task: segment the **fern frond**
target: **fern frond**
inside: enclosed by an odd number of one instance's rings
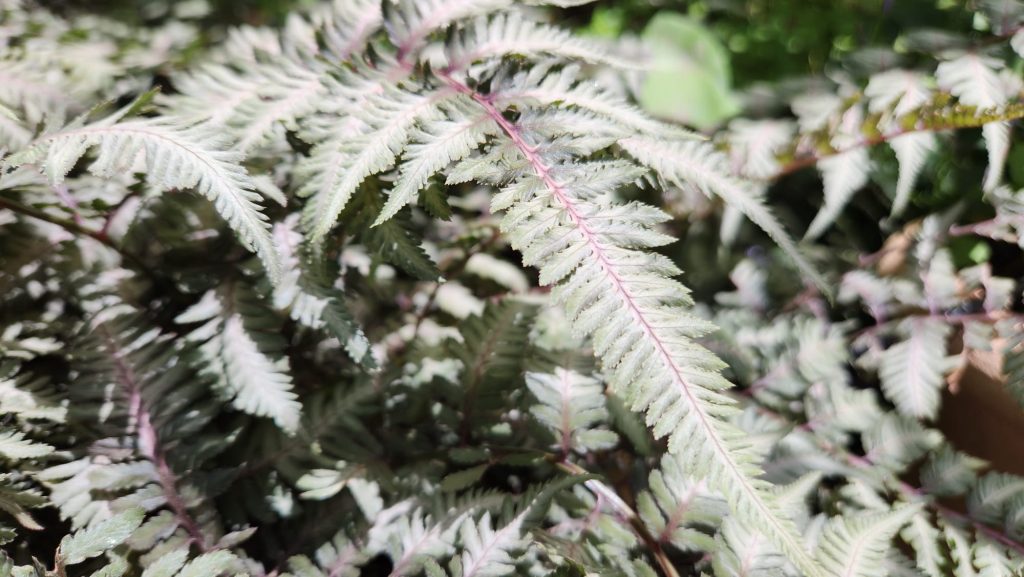
[[[1011,577],[1019,573],[1024,566],[1024,562],[1018,558],[1010,558],[1002,546],[987,538],[979,537],[975,548],[974,565],[978,568],[980,577]]]
[[[580,73],[578,65],[569,65],[556,70],[552,68],[553,63],[545,62],[536,65],[526,71],[518,73],[500,82],[489,96],[496,104],[527,106],[548,110],[554,107],[574,108],[590,112],[601,118],[606,119],[626,133],[637,132],[647,135],[675,139],[696,139],[701,137],[687,130],[655,120],[623,98],[603,89],[596,83],[579,81]],[[577,128],[564,126],[576,134]],[[600,132],[608,132],[609,126]]]
[[[49,421],[55,423],[63,423],[67,413],[67,407],[61,406],[47,397],[42,389],[45,385],[45,379],[38,379],[27,373],[0,377],[0,413],[14,415],[20,419]]]
[[[713,553],[713,566],[718,573],[733,575],[740,577],[771,577],[785,573],[787,561],[766,537],[745,527],[734,518],[726,516],[716,541],[716,548]],[[785,509],[793,512],[793,517],[805,516],[807,507],[803,503],[821,480],[821,473],[808,473],[791,484],[777,489],[780,505]]]
[[[948,90],[965,105],[978,107],[979,111],[998,107],[1007,103],[1008,95],[1004,83],[997,72],[1003,65],[1000,61],[976,54],[965,54],[953,60],[941,62],[936,70],[936,78],[940,87]],[[982,130],[988,153],[989,162],[983,185],[985,191],[994,190],[1000,183],[1004,165],[1009,149],[1009,136],[1010,128],[1008,122],[994,122],[983,126]]]
[[[214,291],[207,292],[201,300],[176,318],[178,324],[204,322],[187,337],[200,345],[200,349],[207,362],[207,371],[217,380],[218,385],[236,408],[251,415],[272,418],[285,432],[294,433],[299,425],[301,406],[293,390],[288,360],[283,351],[284,345],[283,338],[271,331],[275,323],[274,315],[258,297],[239,286],[218,293]]]
[[[304,254],[301,234],[297,231],[298,215],[293,215],[284,222],[276,223],[273,232],[276,244],[281,252],[281,263],[284,271],[279,283],[274,288],[274,306],[279,309],[287,309],[292,319],[305,326],[315,329],[325,328],[338,339],[353,360],[369,368],[374,366],[369,342],[362,329],[346,307],[343,294],[325,281],[326,272],[314,270],[319,266],[310,255]]]
[[[48,504],[48,500],[39,491],[34,489],[23,479],[19,479],[17,473],[0,473],[0,511],[12,517],[20,526],[30,530],[37,531],[44,528],[33,517],[27,509],[39,508]]]
[[[558,366],[553,373],[526,372],[526,385],[541,403],[530,408],[531,414],[552,432],[562,453],[568,455],[574,450],[583,453],[611,448],[618,442],[618,436],[613,432],[597,425],[603,425],[608,419],[603,387],[598,380]]]
[[[518,548],[522,548],[525,544],[520,532],[526,515],[525,511],[496,530],[493,526],[490,512],[485,512],[479,521],[468,519],[464,522],[460,531],[460,538],[463,550],[458,564],[452,564],[455,569],[452,573],[452,577],[500,577],[510,573],[515,569],[510,551]],[[428,575],[437,573],[430,571],[428,565]]]
[[[392,560],[392,569],[388,577],[400,577],[414,574],[421,569],[426,560],[440,557],[447,554],[454,548],[455,532],[462,522],[471,511],[464,510],[435,520],[419,508],[409,511],[411,503],[404,502],[383,511],[378,517],[376,524],[370,531],[368,549],[372,551],[386,551]]]
[[[977,471],[986,464],[982,460],[957,451],[947,445],[944,445],[930,454],[920,473],[923,488],[931,495],[944,496],[962,495],[975,485],[977,478]]]
[[[44,443],[37,442],[27,438],[23,432],[10,430],[0,430],[0,456],[12,461],[17,461],[31,459],[41,457],[49,454],[53,452],[54,448]]]
[[[357,239],[363,243],[371,254],[381,257],[385,261],[397,266],[414,277],[422,280],[437,281],[441,276],[436,264],[426,252],[411,230],[410,216],[408,209],[400,211],[390,219],[375,226],[371,225],[381,212],[384,201],[378,189],[372,186],[364,186],[358,191],[341,219],[346,223],[346,228],[355,229]]]
[[[208,123],[209,125],[227,129],[231,123],[240,105],[252,99],[258,99],[261,88],[260,79],[257,73],[243,73],[227,65],[219,63],[209,63],[189,73],[176,76],[174,82],[177,93],[172,97],[162,94],[158,95],[156,100],[168,114],[192,124]]]
[[[673,455],[666,455],[661,460],[660,467],[650,473],[648,488],[637,496],[637,512],[654,537],[660,542],[669,543],[684,551],[713,551],[716,547],[713,538],[693,527],[701,525],[717,525],[726,517],[728,510],[722,498],[709,490],[704,481],[687,474],[684,462]]]
[[[461,403],[460,435],[467,438],[473,426],[483,423],[491,426],[496,419],[494,412],[501,407],[503,393],[522,384],[525,360],[529,350],[529,332],[537,309],[535,305],[513,299],[505,299],[495,304],[489,304],[480,315],[472,315],[462,322],[459,331],[461,342],[450,340],[446,345],[451,357],[461,363],[460,379],[461,387],[456,396]]]
[[[408,0],[400,0],[393,5],[393,11],[387,18],[387,28],[390,32],[392,44],[397,47],[397,59],[401,62],[414,52],[421,48],[427,37],[433,32],[444,28],[453,22],[499,11],[512,5],[511,0],[427,0],[416,2]]]
[[[865,450],[865,457],[881,469],[900,471],[941,442],[941,434],[937,431],[925,428],[916,420],[893,413],[887,413],[872,426],[863,433],[862,440]]]
[[[223,129],[230,135],[237,149],[244,153],[263,143],[278,124],[290,130],[297,130],[297,121],[316,110],[326,90],[321,80],[323,72],[305,64],[301,66],[284,58],[276,58],[272,65],[259,66],[240,71],[223,64],[209,64],[195,72],[178,78],[175,83],[179,93],[171,97],[161,98],[169,115],[180,118],[192,124],[203,123]]]
[[[933,97],[930,80],[923,74],[898,69],[893,69],[872,76],[864,92],[869,99],[869,112],[884,114],[879,127],[892,131],[901,131],[900,120],[930,103]],[[904,134],[889,141],[889,145],[895,152],[899,166],[899,171],[891,216],[898,216],[904,211],[909,201],[914,184],[928,157],[937,147],[937,140],[934,134],[926,132]]]
[[[532,540],[524,537],[525,532],[537,524],[549,507],[553,498],[566,488],[586,480],[588,477],[566,477],[531,490],[515,501],[505,500],[502,514],[492,516],[491,511],[485,511],[479,519],[468,517],[460,523],[458,548],[462,550],[450,562],[450,577],[500,577],[512,573],[516,568],[514,555],[528,546]],[[434,560],[426,562],[426,574],[433,577],[445,577],[449,575]]]
[[[53,184],[60,184],[74,165],[90,148],[96,147],[99,153],[89,168],[96,175],[107,178],[135,170],[141,162],[152,184],[162,190],[193,189],[212,201],[217,210],[233,229],[244,246],[258,255],[272,281],[279,276],[280,268],[269,230],[270,225],[260,206],[261,196],[256,191],[257,185],[239,164],[237,154],[224,151],[225,143],[222,137],[202,126],[181,126],[172,119],[116,121],[116,116],[86,126],[72,126],[44,136],[24,150],[4,160],[4,166],[13,167],[28,163],[39,163]]]
[[[335,0],[319,11],[314,11],[310,16],[311,25],[319,31],[326,48],[337,61],[346,61],[356,52],[363,49],[369,37],[381,28],[383,21],[382,3],[378,0]]]
[[[78,564],[90,558],[98,556],[121,544],[130,537],[135,530],[139,528],[145,516],[144,510],[140,508],[133,508],[117,515],[93,527],[83,529],[64,538],[59,545],[57,556],[58,562],[61,566]]]
[[[775,176],[780,168],[778,156],[793,139],[795,127],[792,122],[779,120],[764,120],[754,121],[742,119],[737,119],[730,122],[727,140],[730,146],[730,156],[736,165],[741,166],[743,175],[753,179],[766,179]]]
[[[292,577],[358,577],[361,566],[370,559],[361,546],[349,538],[344,531],[340,531],[329,541],[317,549],[315,555],[315,562],[304,555],[289,557],[288,563]]]
[[[941,541],[939,530],[933,525],[931,520],[926,512],[920,511],[911,518],[909,523],[900,533],[900,537],[912,546],[915,552],[914,560],[917,568],[930,577],[942,577],[945,573],[944,568],[946,561],[943,553],[940,547]]]
[[[684,287],[670,278],[680,272],[670,261],[639,249],[663,243],[664,239],[635,235],[623,243],[601,217],[608,204],[598,191],[586,186],[587,164],[563,164],[530,141],[522,128],[512,124],[489,102],[477,99],[491,114],[530,169],[492,201],[493,210],[509,210],[501,223],[513,246],[523,253],[525,264],[538,265],[544,283],[559,283],[553,291],[579,333],[592,335],[595,353],[602,361],[613,389],[638,411],[645,411],[656,436],[670,435],[670,450],[726,497],[736,514],[773,537],[789,557],[811,576],[821,575],[816,563],[806,554],[791,524],[782,520],[767,494],[752,456],[738,443],[743,434],[725,421],[737,411],[721,391],[731,385],[719,374],[723,363],[692,340],[709,329],[708,325],[682,312],[691,303]],[[639,231],[650,227],[652,212],[628,207],[621,210],[618,222],[632,222]],[[610,179],[601,188],[619,185]]]
[[[891,216],[898,216],[903,213],[909,203],[914,185],[929,155],[937,149],[938,141],[934,134],[925,132],[904,135],[891,140],[890,145],[896,155],[899,166],[899,172],[896,187],[896,194],[891,212]]]
[[[899,325],[900,333],[904,339],[885,350],[880,359],[879,375],[885,395],[895,403],[900,412],[911,417],[933,419],[938,413],[941,389],[945,382],[944,375],[951,367],[946,354],[948,338],[952,330],[949,324],[940,319],[925,317],[908,319]]]
[[[866,148],[857,148],[821,160],[818,164],[824,182],[824,204],[809,226],[804,238],[810,240],[818,238],[827,228],[833,224],[855,193],[867,184],[870,171],[870,158]]]
[[[871,76],[864,90],[864,94],[869,100],[869,111],[875,113],[888,113],[894,118],[899,118],[916,110],[929,103],[932,99],[931,83],[925,75],[917,72],[899,69],[891,69]]]
[[[295,66],[266,67],[266,76],[259,81],[261,86],[273,87],[273,91],[263,91],[257,99],[251,99],[239,106],[236,112],[237,123],[242,127],[237,132],[238,148],[244,152],[263,143],[276,125],[280,124],[291,130],[297,129],[297,120],[314,111],[326,92],[316,71],[311,71]]]
[[[145,568],[142,577],[200,577],[218,575],[234,570],[239,572],[244,566],[243,562],[234,554],[225,550],[214,551],[200,555],[188,562],[188,551],[183,549],[177,549],[160,556]]]
[[[831,575],[846,577],[872,577],[882,572],[881,565],[893,537],[920,509],[921,505],[905,505],[893,511],[880,512],[865,512],[834,518],[830,520],[823,532],[817,554],[818,558]]]
[[[977,577],[978,574],[973,564],[973,545],[965,533],[953,525],[948,523],[943,523],[943,537],[949,549],[949,554],[953,566],[953,570],[958,577]]]
[[[50,489],[50,499],[75,528],[94,526],[127,507],[144,506],[148,510],[165,509],[150,517],[129,541],[130,548],[143,551],[192,541],[204,549],[220,531],[215,520],[204,516],[203,498],[194,485],[198,470],[183,478],[175,470],[183,463],[168,460],[167,449],[181,447],[186,438],[191,444],[215,446],[200,432],[217,413],[220,405],[207,397],[208,385],[191,367],[189,350],[152,327],[128,305],[106,303],[91,319],[70,357],[76,376],[74,403],[69,411],[68,421],[97,440],[90,447],[92,453],[70,462],[54,465],[34,475]],[[201,453],[189,456],[191,467],[204,461]],[[88,422],[92,431],[80,425]]]
[[[979,479],[968,496],[968,509],[972,517],[984,522],[1001,523],[1017,519],[1024,506],[1024,478],[1006,473],[990,472]]]
[[[0,101],[9,108],[23,111],[25,120],[32,126],[47,117],[61,118],[68,109],[75,107],[73,96],[62,89],[61,83],[55,83],[53,74],[48,74],[30,62],[6,58],[0,61]]]
[[[304,196],[313,196],[304,211],[303,222],[310,234],[311,242],[320,243],[333,226],[355,191],[367,177],[391,168],[408,143],[415,125],[422,119],[438,119],[440,112],[438,106],[444,100],[450,97],[451,93],[411,93],[387,86],[381,94],[366,100],[361,118],[343,118],[330,139],[315,148],[307,163],[300,166],[300,172],[308,181],[299,192]]]
[[[451,71],[462,70],[472,63],[512,55],[533,57],[548,56],[563,58],[569,61],[612,63],[617,61],[593,41],[578,37],[565,30],[527,20],[520,13],[512,12],[491,17],[477,19],[447,47],[448,62],[446,68]]]

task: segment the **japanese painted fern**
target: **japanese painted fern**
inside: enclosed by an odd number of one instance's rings
[[[447,0],[333,0],[289,16],[281,28],[238,27],[194,64],[182,66],[155,47],[181,54],[203,38],[183,21],[149,29],[150,51],[117,25],[62,19],[32,4],[0,1],[0,75],[23,74],[0,90],[0,286],[4,289],[0,351],[0,447],[0,508],[21,530],[0,523],[0,575],[214,576],[221,575],[500,577],[513,574],[692,575],[946,575],[1009,575],[1021,566],[1024,481],[956,450],[931,424],[977,353],[997,350],[1010,372],[1019,372],[1019,289],[991,268],[958,266],[943,246],[953,221],[934,215],[899,239],[899,267],[845,270],[838,263],[813,265],[766,204],[768,180],[813,164],[823,172],[824,200],[805,237],[821,237],[868,179],[868,145],[888,141],[899,163],[891,215],[905,211],[942,130],[980,127],[989,164],[982,183],[997,217],[970,232],[1017,240],[1020,195],[1001,185],[1019,88],[1000,60],[968,53],[943,58],[934,78],[897,69],[872,76],[860,97],[809,96],[792,103],[797,119],[736,122],[716,142],[651,117],[633,103],[630,78],[645,67],[626,47],[576,35],[548,21],[574,1]],[[680,222],[651,203],[691,189],[725,208],[722,224],[746,216],[786,255],[739,261],[713,311],[696,304],[673,254]],[[90,83],[59,55],[86,48],[102,54]],[[770,288],[765,262],[792,273],[785,304]],[[31,539],[44,520],[68,532],[58,546]],[[964,513],[937,498],[963,497]],[[150,90],[151,79],[168,70],[170,80]],[[856,320],[832,324],[827,309]]]

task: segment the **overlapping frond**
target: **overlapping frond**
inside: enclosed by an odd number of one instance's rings
[[[374,364],[370,351],[370,344],[362,329],[353,317],[346,306],[343,293],[326,280],[327,274],[312,255],[307,254],[302,245],[302,237],[297,228],[298,214],[276,225],[273,232],[276,244],[281,252],[283,273],[279,283],[274,286],[273,304],[277,309],[287,309],[291,318],[305,326],[315,329],[325,329],[338,339],[353,360],[370,368]]]
[[[285,432],[294,433],[299,425],[301,405],[292,389],[292,380],[288,360],[284,353],[284,340],[274,329],[279,323],[266,303],[240,285],[206,293],[201,300],[176,318],[179,324],[204,323],[187,335],[190,340],[200,345],[200,350],[207,363],[206,370],[215,378],[220,389],[236,408],[252,415],[272,418]]]
[[[662,542],[669,543],[681,550],[712,551],[717,548],[713,538],[697,528],[701,525],[719,525],[727,515],[728,508],[721,496],[708,489],[706,482],[688,474],[684,463],[672,455],[666,455],[661,461],[659,468],[650,474],[648,488],[637,497],[637,511],[653,536]]]
[[[607,422],[609,416],[606,408],[603,387],[599,380],[559,367],[552,373],[531,372],[526,374],[526,385],[540,403],[531,407],[531,414],[553,433],[557,445],[565,455],[575,450],[582,453],[610,448],[617,443],[619,437],[615,433],[601,426]]]
[[[381,212],[374,224],[380,224],[394,216],[401,208],[415,201],[417,194],[438,171],[466,157],[480,146],[488,137],[497,133],[499,127],[486,113],[480,110],[467,98],[459,96],[438,107],[439,118],[423,122],[413,133],[404,155],[397,179]]]
[[[638,410],[647,413],[647,421],[657,436],[669,436],[670,450],[713,488],[724,495],[736,514],[771,536],[801,569],[814,576],[821,571],[807,555],[791,524],[783,520],[768,495],[752,455],[741,440],[744,435],[726,420],[737,412],[730,399],[721,392],[731,385],[721,376],[722,362],[693,340],[710,330],[710,325],[687,314],[684,307],[691,304],[685,288],[671,278],[680,272],[669,260],[644,250],[666,243],[666,238],[650,229],[665,217],[638,205],[611,206],[606,192],[623,183],[612,178],[593,186],[587,175],[594,174],[585,163],[562,163],[540,143],[511,123],[498,121],[529,169],[493,200],[493,209],[508,211],[501,224],[512,245],[523,253],[525,263],[539,267],[543,283],[556,284],[555,297],[563,303],[576,331],[592,336],[595,354],[601,359],[613,390]],[[629,234],[623,234],[614,223],[632,222]],[[617,214],[613,221],[603,217],[609,208]]]
[[[908,319],[902,331],[906,339],[891,346],[881,355],[879,373],[883,389],[887,397],[891,399],[902,413],[917,418],[934,418],[938,413],[941,389],[945,382],[944,375],[949,364],[947,360],[947,340],[951,330],[950,325],[937,318]]]
[[[882,570],[882,563],[890,546],[890,541],[896,534],[919,510],[919,506],[907,505],[893,511],[859,513],[849,517],[838,517],[828,523],[822,534],[817,556],[832,575],[847,577],[868,577],[879,574]]]

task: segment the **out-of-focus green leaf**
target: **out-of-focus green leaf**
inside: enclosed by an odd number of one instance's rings
[[[652,59],[639,95],[640,104],[649,112],[660,117],[686,123],[701,129],[713,127],[739,112],[739,101],[730,89],[731,77],[728,54],[717,38],[696,20],[677,13],[661,12],[651,20],[643,33],[643,38],[652,53]]]

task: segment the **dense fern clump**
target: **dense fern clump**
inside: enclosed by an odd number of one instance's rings
[[[54,14],[31,2],[0,0],[0,459],[0,575],[191,577],[225,575],[499,577],[507,575],[739,576],[1016,575],[1024,568],[1024,478],[957,447],[938,422],[946,404],[986,362],[1002,388],[1024,400],[1020,286],[1012,270],[959,256],[956,239],[988,239],[1021,257],[1024,203],[1004,174],[1020,107],[1024,9],[985,13],[991,34],[920,54],[913,70],[890,66],[800,92],[780,117],[736,120],[710,138],[652,117],[635,103],[636,76],[645,74],[646,46],[577,35],[552,23],[576,0],[333,0],[290,15],[282,27],[238,27],[214,42],[185,16],[139,30],[103,18]],[[987,169],[960,181],[980,197],[921,212],[914,195],[923,180],[939,181],[936,159],[966,141],[983,150]],[[876,219],[890,239],[873,255],[836,240],[854,196],[877,178],[886,208]],[[681,281],[683,254],[711,222],[722,226],[706,268],[728,271],[730,288],[696,296]],[[769,184],[815,166],[824,185],[808,223],[768,199]]]

